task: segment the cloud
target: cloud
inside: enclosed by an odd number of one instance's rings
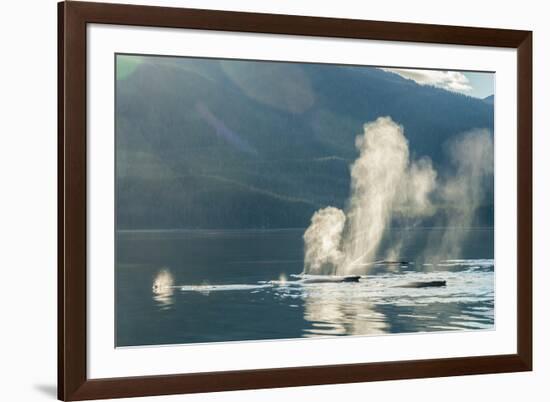
[[[456,92],[468,92],[473,89],[468,78],[463,73],[456,71],[426,70],[392,68],[381,68],[381,70],[397,74],[406,79],[409,79],[414,81],[420,85],[429,85]]]

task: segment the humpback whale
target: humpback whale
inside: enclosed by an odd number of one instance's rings
[[[436,280],[434,281],[422,281],[412,282],[402,285],[395,286],[395,287],[408,288],[419,288],[440,287],[445,287],[446,285],[446,281],[444,280]]]
[[[353,276],[323,276],[319,275],[314,277],[306,277],[298,281],[303,284],[329,283],[344,283],[359,282],[360,278],[361,277],[357,275]]]

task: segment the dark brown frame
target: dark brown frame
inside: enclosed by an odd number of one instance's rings
[[[476,374],[527,371],[532,370],[532,31],[525,31],[402,23],[265,14],[80,2],[58,3],[58,398],[62,400],[78,400],[280,387]],[[517,249],[518,255],[517,278],[517,354],[389,362],[254,370],[104,379],[87,379],[86,328],[86,263],[87,259],[86,232],[87,189],[86,170],[86,29],[87,23],[93,23],[300,35],[499,47],[517,49],[517,99],[518,125],[517,129],[518,183]]]

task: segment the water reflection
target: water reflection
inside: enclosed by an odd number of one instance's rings
[[[381,332],[400,334],[420,332],[494,329],[494,259],[479,259],[492,251],[492,230],[473,232],[475,247],[467,252],[478,259],[420,262],[406,266],[373,267],[358,283],[304,283],[298,274],[303,268],[302,230],[262,232],[258,231],[190,231],[130,232],[118,233],[116,278],[117,346],[129,346],[295,338],[319,336],[377,334]],[[406,287],[410,282],[446,280],[445,287],[417,288]],[[424,229],[414,231],[422,240]]]
[[[283,300],[291,298],[302,300],[303,308],[303,317],[308,324],[303,329],[303,337],[349,335],[373,335],[387,333],[421,332],[428,331],[489,329],[494,326],[494,262],[490,260],[454,260],[430,267],[430,271],[402,270],[398,274],[389,269],[373,275],[363,276],[358,283],[309,283],[301,281],[293,282],[278,282],[279,286],[274,289],[275,296]],[[425,287],[411,286],[411,284],[444,282],[447,286]]]
[[[374,306],[363,296],[356,293],[357,284],[324,284],[315,286],[309,284],[304,296],[304,319],[311,323],[311,328],[304,328],[304,337],[340,335],[366,335],[379,334],[388,332],[388,326],[385,315],[374,310]]]
[[[171,309],[174,303],[174,278],[169,269],[163,267],[157,274],[154,279],[152,287],[153,299],[161,310],[167,310]]]

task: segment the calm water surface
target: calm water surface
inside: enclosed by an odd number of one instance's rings
[[[129,346],[330,336],[458,330],[492,329],[494,324],[494,282],[493,233],[492,229],[469,229],[460,259],[441,261],[437,264],[417,261],[407,265],[378,264],[357,283],[333,283],[301,284],[295,276],[303,270],[303,229],[263,231],[125,231],[117,232],[116,294],[116,346]],[[408,229],[409,240],[399,260],[413,261],[426,244],[438,238],[440,229]],[[446,280],[447,287],[421,288],[401,287],[412,282]],[[163,284],[162,288],[152,289],[155,283]]]

